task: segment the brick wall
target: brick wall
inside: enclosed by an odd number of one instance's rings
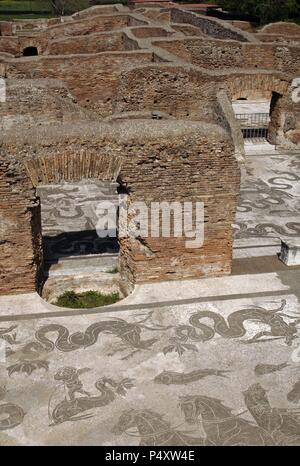
[[[48,39],[55,39],[62,36],[73,36],[84,35],[99,32],[111,31],[117,29],[121,29],[127,26],[129,22],[129,15],[110,15],[103,16],[97,15],[97,16],[84,19],[76,21],[71,21],[64,23],[59,24],[48,28],[43,34],[47,36]]]
[[[234,68],[245,69],[264,69],[284,71],[289,73],[296,74],[300,71],[300,46],[270,44],[263,43],[259,44],[197,38],[188,38],[180,40],[162,40],[152,41],[153,45],[164,48],[169,52],[195,65],[205,68],[214,70],[219,69],[230,69]]]
[[[51,55],[86,54],[97,53],[105,51],[120,51],[124,50],[124,46],[122,36],[123,36],[122,32],[117,32],[113,33],[109,32],[110,33],[95,33],[85,36],[80,36],[69,38],[63,38],[50,41],[44,54]]]
[[[72,93],[82,105],[95,111],[103,117],[111,114],[112,100],[117,88],[119,77],[122,71],[130,68],[142,63],[148,63],[152,61],[152,52],[144,51],[136,51],[134,52],[111,52],[89,55],[54,56],[48,57],[44,56],[23,58],[22,60],[7,60],[6,65],[6,74],[7,78],[30,78],[34,79],[47,78],[60,79],[67,84]]]
[[[85,178],[116,179],[129,192],[129,204],[134,201],[144,201],[148,206],[151,201],[196,201],[205,203],[205,241],[202,247],[188,250],[185,245],[186,238],[120,238],[120,269],[125,283],[130,284],[146,281],[188,278],[229,274],[231,269],[232,243],[231,224],[234,220],[240,181],[240,174],[237,161],[233,155],[233,147],[228,134],[218,126],[183,122],[166,122],[136,121],[133,127],[129,122],[117,125],[107,125],[59,127],[46,130],[41,129],[33,135],[28,132],[23,135],[7,135],[3,142],[3,150],[15,154],[17,161],[13,174],[8,162],[2,162],[0,174],[1,203],[0,208],[2,216],[10,223],[9,235],[14,237],[14,248],[3,243],[1,248],[6,248],[3,255],[0,293],[32,291],[35,287],[41,249],[40,240],[40,223],[38,212],[30,208],[35,199],[30,178],[35,185],[41,182],[57,182],[57,176],[68,180]],[[6,242],[6,236],[2,235],[1,240]],[[29,175],[25,177],[24,166]]]
[[[0,155],[0,253],[1,257],[0,268],[0,295],[24,292],[34,290],[38,288],[40,272],[41,256],[41,237],[40,214],[40,207],[33,188],[23,166],[13,157],[2,151]]]
[[[282,34],[286,36],[292,35],[292,36],[296,35],[300,36],[300,27],[298,24],[285,22],[280,22],[276,23],[272,23],[267,25],[263,27],[261,31],[262,33],[275,34]]]
[[[175,8],[171,10],[171,22],[178,23],[187,23],[197,27],[205,34],[209,36],[221,39],[228,39],[235,40],[243,42],[251,41],[255,41],[251,34],[241,30],[224,21],[218,20],[218,19],[200,15],[189,11],[185,11]]]

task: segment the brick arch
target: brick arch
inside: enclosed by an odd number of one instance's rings
[[[41,184],[51,184],[59,183],[63,181],[72,182],[76,182],[85,179],[92,179],[104,181],[116,181],[119,175],[122,163],[122,157],[115,155],[109,157],[88,152],[79,154],[71,153],[59,153],[49,156],[28,159],[24,161],[25,167],[33,186],[36,187]]]
[[[246,91],[270,93],[270,95],[274,92],[282,96],[287,94],[290,84],[289,80],[285,80],[280,78],[280,77],[268,74],[247,74],[249,75],[230,76],[226,83],[227,89],[232,100],[243,96],[243,93]]]
[[[270,109],[270,119],[268,135],[268,141],[274,145],[282,143],[283,125],[284,120],[283,116],[285,112],[285,106],[288,99],[291,81],[289,78],[285,79],[278,75],[263,73],[232,76],[226,82],[227,91],[231,99],[234,100],[247,95],[252,99],[264,97],[270,99],[271,104]]]

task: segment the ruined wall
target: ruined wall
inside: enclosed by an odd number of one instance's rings
[[[9,53],[15,56],[19,55],[20,49],[20,42],[18,38],[19,37],[9,36],[0,36],[0,51]]]
[[[207,37],[200,29],[194,26],[186,24],[180,24],[172,23],[172,29],[173,29],[184,34],[186,36],[196,36]]]
[[[149,8],[135,8],[133,12],[140,13],[147,18],[162,23],[169,24],[170,22],[171,13],[170,9],[156,8],[153,7]]]
[[[72,16],[75,20],[78,19],[87,18],[91,16],[99,15],[103,14],[104,15],[116,13],[121,10],[124,9],[123,5],[119,4],[115,4],[117,5],[96,5],[81,11],[75,12]]]
[[[216,121],[217,115],[215,92],[215,82],[212,77],[191,69],[170,64],[153,65],[145,66],[122,72],[117,94],[115,96],[113,109],[115,113],[138,111],[146,110],[150,112],[155,111],[160,111],[165,113],[172,117],[180,119],[200,120],[209,122]]]
[[[235,27],[242,30],[250,33],[254,33],[256,30],[254,26],[251,22],[245,21],[235,20],[230,21],[230,23]]]
[[[39,201],[36,199],[35,192],[26,173],[24,166],[6,152],[1,150],[0,157],[0,254],[1,258],[0,267],[0,295],[32,291],[38,288],[40,273],[40,266],[42,262],[40,213]]]
[[[27,207],[31,206],[34,193],[32,186],[40,183],[91,178],[117,180],[129,194],[129,205],[134,201],[143,201],[148,205],[153,201],[196,201],[205,203],[205,242],[201,248],[186,248],[186,237],[154,238],[120,238],[120,268],[123,279],[129,284],[153,280],[177,279],[228,274],[231,269],[232,243],[231,224],[234,220],[239,190],[240,174],[237,161],[233,155],[233,145],[227,133],[218,126],[183,122],[166,122],[136,121],[133,127],[129,122],[117,125],[97,125],[48,128],[46,132],[41,128],[38,132],[13,135],[7,133],[3,141],[3,148],[18,157],[17,172],[11,183],[6,183],[11,172],[8,165],[4,165],[0,177],[0,186],[4,187],[5,204],[1,204],[1,215],[12,220],[10,235],[14,234],[16,226],[16,212],[12,202],[14,194],[12,182],[23,188],[16,202],[17,216],[22,208],[26,214],[20,216],[22,227],[16,240],[24,250],[17,258],[9,248],[3,260],[0,293],[10,293],[20,291],[34,291],[37,268],[35,258],[40,256],[40,225],[37,216],[29,215]],[[21,280],[20,272],[27,277],[22,288],[16,288],[14,284]],[[14,276],[10,274],[10,265],[14,263]],[[24,166],[29,177],[24,176]],[[29,241],[32,233],[33,243]]]
[[[291,100],[291,76],[299,76],[299,47],[278,43],[261,43],[256,37],[219,20],[180,10],[146,12],[149,18],[136,14],[121,13],[119,8],[110,7],[79,14],[46,28],[41,21],[34,35],[29,23],[20,25],[19,32],[12,23],[0,23],[0,52],[20,55],[25,46],[37,46],[40,54],[50,55],[12,59],[1,55],[0,76],[7,78],[8,99],[0,108],[2,147],[4,156],[0,157],[0,214],[3,226],[0,238],[1,265],[0,274],[0,294],[34,290],[40,281],[40,268],[42,263],[39,203],[33,188],[41,183],[53,183],[94,178],[119,182],[129,195],[129,202],[140,201],[198,201],[205,203],[205,244],[197,249],[186,248],[186,238],[120,238],[120,269],[124,280],[130,284],[146,281],[191,278],[230,274],[232,253],[232,230],[239,191],[240,175],[238,164],[242,157],[243,142],[229,100],[257,92],[273,96],[270,137],[274,143],[294,148],[300,141],[300,107]],[[150,17],[169,21],[170,15],[176,29],[188,35],[197,31],[198,37],[175,40],[170,37],[159,40],[154,37],[171,34],[171,29],[148,21]],[[162,121],[140,120],[154,111],[161,111],[165,117]],[[127,121],[99,125],[97,119],[111,116],[122,119]],[[50,84],[49,77],[61,80],[65,85]],[[145,39],[142,50],[137,50],[141,39]]]
[[[251,41],[255,41],[251,34],[249,34],[234,27],[230,24],[215,18],[200,15],[189,11],[185,11],[175,8],[171,10],[171,22],[176,23],[187,23],[197,27],[205,34],[212,37],[222,39],[228,39],[235,40],[243,42]]]
[[[283,44],[298,45],[300,44],[300,35],[292,35],[286,36],[282,34],[271,34],[257,33],[256,36],[261,42],[270,42],[274,43],[275,42]]]
[[[95,111],[102,116],[106,116],[110,114],[112,110],[112,100],[118,85],[119,77],[123,70],[128,69],[142,63],[148,63],[152,61],[152,53],[145,51],[138,51],[134,52],[111,52],[89,55],[49,56],[30,57],[19,60],[15,59],[7,60],[5,64],[5,75],[9,78],[30,78],[34,79],[49,78],[60,79],[67,84],[72,94],[77,98],[79,103]]]
[[[235,100],[241,97],[252,98],[270,98],[273,92],[283,97],[287,96],[292,79],[281,73],[262,71],[239,72],[238,70],[222,71],[218,73],[206,72],[182,66],[176,66],[169,64],[154,64],[123,72],[115,99],[113,108],[115,113],[121,114],[126,112],[159,111],[172,118],[180,118],[188,120],[198,120],[217,123],[236,136],[236,128],[232,130],[228,125],[228,116],[217,103],[215,97],[218,90],[225,89],[230,100]],[[291,140],[295,141],[298,137],[295,132],[289,134],[283,130],[286,113],[296,121],[300,121],[297,111],[297,105],[289,99],[283,99],[272,119],[272,132],[274,136],[272,142],[284,148],[292,147]],[[242,154],[241,143],[235,136],[236,154]]]
[[[295,74],[300,73],[300,47],[295,46],[272,44],[240,43],[242,42],[192,38],[178,40],[158,40],[153,42],[153,45],[161,47],[187,61],[195,65],[213,70],[230,68],[249,69],[263,69],[283,71],[288,73]]]
[[[132,28],[131,31],[134,36],[141,39],[145,38],[156,37],[164,37],[169,36],[173,34],[173,32],[172,32],[160,27],[146,26],[148,27],[140,27]]]
[[[21,36],[6,36],[0,37],[0,51],[6,51],[10,53],[15,57],[21,57],[25,48],[28,47],[36,47],[38,51],[38,55],[44,53],[48,44],[48,40],[45,36],[28,34],[25,34]]]
[[[118,29],[121,29],[129,24],[130,20],[129,16],[125,14],[121,15],[107,15],[103,16],[99,15],[98,16],[85,18],[81,20],[68,22],[59,24],[55,26],[49,27],[44,33],[48,39],[56,39],[63,36],[76,36],[90,34],[97,32],[101,32],[110,31]]]
[[[66,38],[50,41],[45,52],[46,55],[59,55],[84,54],[97,53],[107,51],[124,51],[123,36],[122,32],[116,32],[112,33],[108,33],[96,33],[85,36],[78,36],[70,38]]]
[[[121,260],[121,271],[125,269],[129,276],[129,280],[136,283],[148,281],[157,281],[229,274],[231,270],[232,241],[231,224],[234,220],[240,181],[240,174],[237,161],[233,156],[234,149],[224,132],[217,135],[214,127],[201,125],[202,129],[198,135],[191,136],[184,132],[179,139],[175,136],[167,143],[167,136],[162,144],[154,143],[144,145],[141,151],[135,144],[129,148],[130,158],[120,171],[120,180],[127,179],[133,191],[132,199],[140,200],[142,195],[146,201],[196,201],[204,203],[205,216],[204,245],[200,248],[190,249],[185,246],[186,238],[148,238],[142,241],[138,238],[132,241],[121,239],[120,244],[126,251]],[[139,180],[134,173],[134,166],[139,168]]]
[[[236,100],[242,95],[245,90],[253,90],[269,92],[270,93],[275,92],[281,95],[287,95],[290,84],[290,79],[282,74],[275,74],[260,72],[253,73],[240,73],[238,72],[234,74],[228,73],[223,75],[223,79],[225,83],[231,99]]]
[[[93,117],[88,111],[82,108],[74,102],[74,99],[67,88],[61,81],[53,80],[20,80],[8,79],[6,82],[6,101],[1,103],[0,108],[0,131],[4,131],[9,130],[13,127],[20,128],[29,128],[36,125],[49,125],[59,121],[63,122],[72,121],[74,122]],[[98,117],[95,114],[94,118]]]

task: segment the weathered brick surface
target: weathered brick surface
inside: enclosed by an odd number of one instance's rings
[[[262,33],[273,34],[284,34],[282,35],[287,36],[291,35],[293,36],[297,35],[300,36],[300,27],[298,24],[285,22],[279,22],[275,23],[269,24],[263,27],[261,31]]]
[[[190,39],[174,40],[170,39],[166,40],[153,41],[153,45],[161,47],[195,65],[214,70],[219,69],[230,69],[234,68],[245,69],[266,69],[283,71],[289,73],[295,73],[300,70],[300,46],[285,45],[267,44],[246,43],[198,38],[188,38]]]
[[[117,180],[129,194],[129,204],[134,201],[144,201],[148,206],[153,201],[196,201],[205,203],[205,241],[202,247],[194,249],[186,248],[185,242],[187,238],[132,238],[120,239],[120,263],[122,276],[127,283],[217,275],[230,273],[231,267],[232,243],[231,224],[234,220],[240,181],[240,172],[228,134],[218,126],[191,123],[178,125],[174,122],[136,122],[134,128],[129,124],[93,127],[93,143],[91,143],[91,127],[80,136],[77,130],[71,130],[67,127],[62,130],[57,128],[54,133],[35,133],[36,142],[26,143],[34,140],[33,135],[8,135],[3,144],[4,153],[14,153],[18,160],[13,177],[14,183],[7,182],[10,168],[4,165],[2,171],[5,204],[0,206],[6,217],[6,206],[12,217],[17,214],[13,208],[14,188],[22,177],[22,191],[18,193],[17,206],[27,211],[22,216],[22,231],[15,241],[21,241],[21,237],[33,239],[32,245],[26,240],[22,248],[26,249],[26,261],[21,253],[18,258],[9,252],[2,263],[3,271],[0,292],[29,291],[34,289],[37,272],[40,268],[37,260],[40,256],[40,229],[38,216],[33,218],[26,209],[35,200],[33,187],[41,183],[46,183],[94,178],[108,180]],[[13,284],[20,282],[19,271],[28,278],[22,288]],[[10,226],[10,235],[14,235],[19,224]],[[13,260],[14,274],[6,272]]]
[[[18,23],[0,22],[0,77],[7,79],[7,101],[0,104],[1,153],[0,160],[0,294],[31,291],[41,285],[42,250],[39,202],[34,189],[40,184],[91,179],[117,181],[128,194],[129,203],[144,200],[148,206],[153,201],[202,201],[205,206],[205,241],[203,246],[195,249],[186,248],[186,237],[176,238],[120,238],[120,269],[124,281],[129,286],[137,282],[212,276],[230,273],[232,256],[232,233],[240,182],[240,170],[238,164],[243,154],[243,142],[229,100],[245,96],[272,96],[270,140],[282,147],[295,148],[300,144],[300,104],[293,101],[291,83],[299,74],[299,47],[294,39],[299,31],[292,25],[274,25],[255,35],[225,22],[179,9],[173,8],[130,9],[119,6],[96,7],[63,19],[28,21]],[[21,57],[24,47],[37,46],[39,57]],[[151,122],[151,113],[160,111],[164,120]],[[112,123],[98,123],[101,118]]]
[[[121,32],[95,33],[85,36],[77,36],[75,41],[73,38],[65,38],[49,41],[48,45],[45,51],[45,54],[50,55],[59,55],[82,54],[86,54],[97,53],[107,51],[120,51],[124,50],[123,33]]]
[[[251,40],[255,41],[255,39],[249,34],[235,27],[228,23],[221,21],[217,19],[196,14],[190,11],[186,11],[178,9],[171,9],[171,21],[177,23],[187,23],[197,27],[205,34],[209,35],[209,36],[221,39],[230,39],[239,41],[244,42]]]
[[[134,52],[115,52],[95,54],[81,56],[77,55],[61,56],[44,56],[23,58],[22,60],[7,60],[5,74],[7,78],[29,78],[36,79],[47,78],[60,79],[67,84],[72,93],[82,105],[92,109],[102,116],[108,116],[111,112],[112,100],[117,88],[119,77],[122,71],[142,63],[148,63],[152,61],[152,51],[136,51]]]
[[[16,159],[1,150],[0,159],[0,253],[1,257],[0,268],[0,294],[7,294],[30,291],[38,288],[40,267],[42,262],[41,251],[41,236],[40,213],[39,201],[36,199],[35,192],[29,180],[24,167],[18,163]]]

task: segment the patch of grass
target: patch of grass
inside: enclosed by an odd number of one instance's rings
[[[91,308],[103,306],[107,305],[112,304],[120,300],[119,293],[112,293],[107,295],[99,292],[93,291],[89,291],[81,293],[77,293],[73,291],[67,291],[60,296],[54,304],[61,307],[73,308],[78,309]]]
[[[116,266],[112,268],[108,270],[107,269],[107,273],[111,273],[114,274],[119,272],[118,266]]]

